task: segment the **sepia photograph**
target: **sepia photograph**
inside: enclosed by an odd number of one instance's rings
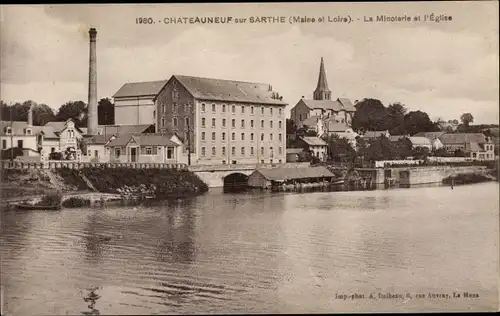
[[[417,2],[88,4],[28,5],[0,5],[0,315],[94,315],[245,314],[496,312],[500,310],[499,107],[499,1]]]

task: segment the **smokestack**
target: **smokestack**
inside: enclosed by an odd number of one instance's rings
[[[97,76],[96,53],[96,40],[97,32],[95,28],[90,28],[89,32],[90,38],[89,63],[89,75],[88,98],[88,121],[87,125],[88,129],[87,135],[96,135],[98,127],[97,108]]]
[[[28,118],[27,122],[28,126],[33,126],[33,105],[31,104],[29,109],[28,112]]]

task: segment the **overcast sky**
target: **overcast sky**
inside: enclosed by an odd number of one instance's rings
[[[98,98],[110,97],[126,82],[161,80],[176,74],[268,83],[289,103],[288,111],[303,96],[311,98],[317,82],[320,58],[324,57],[328,82],[334,98],[345,97],[354,101],[364,98],[378,98],[385,105],[401,101],[411,110],[427,111],[431,118],[456,119],[464,112],[472,112],[476,123],[499,123],[499,49],[498,2],[428,3],[240,4],[112,5],[2,6],[0,31],[1,45],[1,99],[8,102],[31,100],[47,104],[55,109],[69,100],[87,101],[88,69],[88,28],[97,27]],[[271,24],[168,25],[158,22],[166,17],[225,16],[240,17],[261,16],[344,16],[349,15],[355,20],[351,23]],[[422,15],[431,13],[452,16],[452,22],[371,23],[363,22],[364,16],[389,15]],[[153,17],[156,25],[136,25],[136,17]]]

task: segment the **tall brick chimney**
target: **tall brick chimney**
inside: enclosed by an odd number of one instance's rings
[[[98,126],[97,107],[97,76],[96,53],[96,40],[97,32],[95,28],[90,28],[89,32],[90,38],[89,63],[89,75],[88,98],[88,112],[87,135],[97,135]]]
[[[33,104],[30,104],[30,107],[28,111],[27,125],[29,126],[33,126]]]

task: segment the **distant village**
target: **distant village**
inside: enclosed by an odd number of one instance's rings
[[[473,125],[473,115],[465,112],[459,120],[432,122],[426,112],[408,111],[403,104],[396,103],[385,107],[380,100],[367,98],[353,101],[349,99],[333,97],[328,85],[324,61],[321,57],[318,79],[312,100],[302,97],[291,110],[291,117],[286,119],[284,98],[268,84],[178,75],[172,75],[169,79],[157,81],[126,83],[109,99],[96,100],[96,71],[91,59],[90,71],[89,102],[69,102],[61,107],[56,116],[48,106],[29,101],[12,105],[1,103],[0,139],[2,160],[14,159],[30,161],[70,160],[79,162],[164,163],[179,163],[191,165],[252,164],[277,164],[292,162],[373,164],[378,161],[411,161],[438,157],[443,161],[484,161],[498,158],[499,125]]]

